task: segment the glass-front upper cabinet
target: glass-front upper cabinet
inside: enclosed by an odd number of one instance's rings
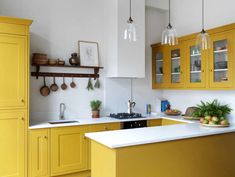
[[[232,87],[234,84],[234,70],[233,53],[234,43],[233,32],[223,32],[225,33],[217,34],[211,37],[212,39],[211,43],[212,43],[211,49],[210,52],[211,59],[210,60],[210,87],[221,87],[219,88],[228,87]]]
[[[153,77],[152,75],[153,83],[153,88],[158,88],[165,87],[166,85],[166,55],[165,57],[166,51],[165,53],[166,47],[158,45],[159,46],[152,46],[152,69]]]
[[[171,71],[170,76],[171,87],[174,87],[181,86],[183,82],[183,63],[181,55],[181,47],[179,46],[172,46],[170,50],[170,67]]]
[[[184,48],[186,56],[184,57],[187,59],[186,64],[187,64],[186,71],[186,81],[187,87],[194,88],[204,88],[206,85],[206,77],[205,73],[206,59],[208,59],[208,53],[200,50],[195,44],[196,43],[195,40],[189,40],[184,42]]]

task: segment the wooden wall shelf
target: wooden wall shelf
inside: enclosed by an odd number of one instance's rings
[[[61,65],[38,65],[32,64],[34,65],[31,65],[36,67],[36,72],[32,72],[31,75],[32,76],[36,77],[38,80],[38,77],[73,77],[90,78],[95,78],[93,79],[99,78],[99,70],[102,69],[103,69],[103,67],[99,67],[85,66],[79,66]],[[86,69],[93,69],[94,71],[94,72],[90,74],[78,73],[60,73],[44,72],[40,72],[40,68],[43,67],[52,67],[69,68]]]

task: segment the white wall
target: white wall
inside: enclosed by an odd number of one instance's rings
[[[202,100],[208,101],[210,100],[217,99],[223,103],[230,104],[234,110],[232,113],[232,116],[235,116],[235,91],[188,91],[165,90],[163,93],[163,97],[169,99],[169,100],[174,108],[178,108],[185,111],[186,107],[194,105],[198,103]],[[177,31],[180,36],[200,31],[201,29],[201,1],[189,0],[173,0],[172,3],[172,22]],[[217,0],[205,0],[205,11],[206,9],[205,15],[206,19],[205,20],[206,24],[205,25],[207,29],[216,27],[235,22],[235,15],[234,11],[235,1],[233,0],[223,0],[225,1]]]
[[[31,30],[31,53],[36,52],[40,52],[47,53],[50,58],[62,58],[66,60],[70,59],[70,53],[78,51],[78,40],[96,41],[99,42],[101,65],[105,67],[104,56],[105,51],[104,32],[104,1],[98,0],[39,0],[0,0],[0,15],[4,15],[20,17],[32,19],[34,20]],[[42,97],[39,92],[39,90],[42,85],[42,79],[36,80],[35,78],[31,78],[30,106],[31,118],[35,120],[39,120],[58,119],[59,103],[64,102],[67,106],[67,117],[85,117],[90,115],[89,101],[93,99],[99,99],[104,101],[104,88],[89,93],[86,89],[87,79],[74,79],[78,85],[78,89],[69,89],[66,91],[60,91],[53,93],[47,97]],[[56,69],[57,72],[75,72],[78,70],[68,70]],[[58,78],[58,84],[61,84],[62,80]],[[71,83],[71,79],[67,79],[67,84]],[[104,83],[103,78],[101,78],[102,85]],[[50,85],[52,81],[50,78]]]
[[[146,52],[145,79],[133,79],[133,99],[136,103],[135,112],[145,112],[145,104],[152,104],[152,110],[155,111],[160,110],[160,106],[159,101],[162,96],[162,91],[152,90],[151,85],[152,87],[151,74],[151,64],[152,58],[151,49],[150,45],[156,41],[159,41],[161,37],[161,32],[165,25],[165,20],[166,16],[164,11],[162,11],[152,8],[146,8]],[[106,79],[105,84],[105,91],[106,109],[107,113],[112,112],[127,112],[127,102],[131,97],[131,83],[130,79]]]
[[[31,28],[31,53],[36,52],[40,52],[47,53],[50,58],[62,58],[68,60],[71,53],[78,51],[77,41],[82,40],[95,41],[99,42],[100,50],[100,58],[102,66],[106,67],[106,54],[105,25],[105,0],[41,0],[0,0],[0,15],[13,16],[33,19],[34,22]],[[31,118],[34,122],[54,119],[58,119],[59,103],[63,102],[67,105],[66,118],[85,117],[90,116],[89,101],[93,99],[101,99],[104,103],[103,115],[113,112],[126,112],[127,107],[126,103],[130,97],[130,80],[122,79],[104,79],[103,74],[101,80],[102,84],[102,88],[93,92],[88,92],[86,89],[87,79],[74,79],[78,85],[78,89],[69,89],[66,91],[60,91],[53,93],[47,97],[43,97],[39,94],[39,90],[42,85],[42,79],[37,80],[31,77],[30,102],[30,106]],[[147,26],[146,33],[146,79],[133,80],[133,97],[137,104],[135,112],[145,112],[145,104],[149,103],[153,104],[153,110],[156,110],[156,103],[157,97],[160,97],[161,92],[151,90],[151,51],[150,44],[160,39],[160,35],[165,17],[164,12],[159,12],[149,8],[146,13],[146,22]],[[59,72],[76,72],[76,69],[70,71],[63,69],[50,69],[48,70]],[[57,79],[58,84],[61,85],[62,79]],[[69,84],[71,80],[66,78],[66,82]],[[52,78],[47,80],[51,85]],[[45,69],[41,71],[47,71]]]

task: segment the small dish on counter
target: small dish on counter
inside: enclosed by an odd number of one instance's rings
[[[165,114],[168,115],[173,116],[177,116],[181,115],[182,112],[176,109],[171,109],[173,110],[169,109],[165,111]]]

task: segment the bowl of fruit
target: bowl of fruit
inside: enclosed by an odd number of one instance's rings
[[[182,112],[180,110],[174,109],[167,109],[165,112],[166,115],[177,116],[181,115]]]
[[[211,127],[227,127],[230,125],[228,120],[226,117],[232,110],[229,105],[222,105],[217,101],[219,100],[215,100],[211,102],[202,102],[201,100],[201,104],[196,106],[198,109],[194,112],[193,116],[196,117],[201,117],[200,122],[202,126]]]

